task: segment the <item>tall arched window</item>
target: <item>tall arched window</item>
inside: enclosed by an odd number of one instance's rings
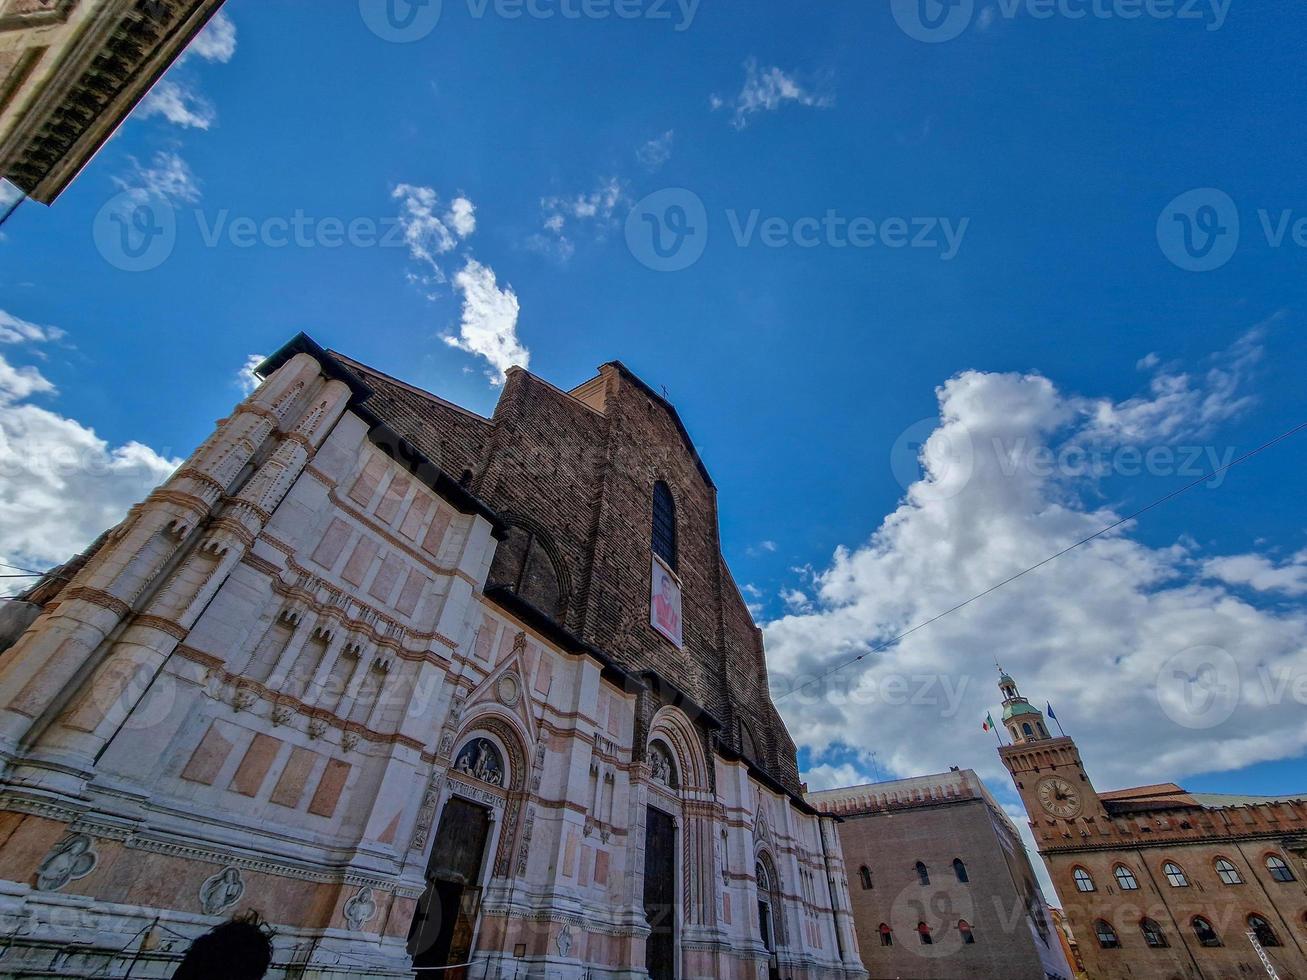
[[[1189,883],[1185,874],[1182,868],[1173,862],[1166,862],[1163,866],[1164,873],[1172,887],[1188,887]]]
[[[1191,925],[1200,944],[1206,947],[1219,947],[1223,945],[1211,923],[1202,916],[1196,916],[1191,921]]]
[[[1089,872],[1085,869],[1080,867],[1076,867],[1073,872],[1073,877],[1075,885],[1078,891],[1083,892],[1090,892],[1095,891],[1095,885]]]
[[[975,939],[972,928],[966,920],[959,920],[958,925],[958,929],[963,944],[975,944]]]
[[[961,859],[955,858],[952,863],[956,878],[959,882],[966,883],[970,880],[968,874],[965,864]]]
[[[1114,869],[1114,875],[1119,887],[1123,890],[1137,890],[1139,886],[1136,878],[1131,870],[1126,865],[1117,865]]]
[[[1025,735],[1029,737],[1033,737],[1034,733],[1032,728],[1029,723],[1022,723],[1022,729]]]
[[[1248,916],[1247,921],[1249,928],[1256,936],[1258,943],[1263,947],[1277,947],[1281,945],[1277,935],[1268,921],[1259,915],[1253,914]]]
[[[1115,949],[1120,948],[1120,944],[1118,936],[1112,926],[1104,920],[1100,919],[1095,922],[1095,934],[1101,948],[1106,949]]]
[[[928,869],[924,863],[918,861],[915,865],[915,870],[918,877],[919,881],[922,886],[928,886],[930,882]]]
[[[880,939],[880,943],[882,947],[893,947],[893,936],[891,928],[885,923],[881,923],[878,930]]]
[[[1228,860],[1224,858],[1218,858],[1214,863],[1214,867],[1223,883],[1229,885],[1243,884],[1244,882],[1237,868]]]
[[[869,868],[865,865],[860,868],[859,874],[861,882],[861,886],[863,890],[873,890],[873,883],[872,874]]]
[[[1151,948],[1168,948],[1169,944],[1159,924],[1150,918],[1145,917],[1140,922],[1140,928],[1147,946]]]
[[[1265,864],[1273,880],[1280,882],[1291,882],[1296,880],[1293,872],[1287,863],[1277,855],[1271,855],[1266,857]]]
[[[654,485],[652,523],[652,552],[663,560],[673,571],[677,571],[677,537],[674,499],[666,482],[659,481]]]

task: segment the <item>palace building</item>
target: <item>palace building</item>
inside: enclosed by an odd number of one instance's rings
[[[954,770],[950,772],[810,793],[807,798],[818,809],[840,817],[839,835],[849,878],[855,929],[864,964],[871,976],[923,980],[1070,980],[1072,976],[1056,928],[1016,827],[972,770]]]
[[[1043,714],[1021,695],[1013,678],[1003,673],[999,683],[1004,705],[1003,723],[1013,743],[998,750],[1027,809],[1035,841],[1060,894],[1087,974],[1096,980],[1222,980],[1239,977],[1307,978],[1307,861],[1307,799],[1189,793],[1171,782],[1112,791],[1096,791],[1072,737],[1050,737]]]
[[[32,199],[49,205],[68,185],[221,6],[224,0],[0,0],[0,173]]]
[[[275,929],[275,977],[402,977],[419,967],[449,978],[863,978],[836,821],[803,799],[793,744],[769,696],[763,642],[721,556],[715,486],[672,405],[616,361],[570,392],[513,368],[492,417],[486,419],[299,337],[261,366],[264,381],[172,476],[90,549],[25,596],[35,620],[0,657],[0,909],[4,970],[54,976],[167,976],[192,938],[230,917],[254,909]]]

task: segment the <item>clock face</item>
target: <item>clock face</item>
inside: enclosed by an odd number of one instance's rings
[[[1059,777],[1053,776],[1042,780],[1038,785],[1036,793],[1041,806],[1051,815],[1065,819],[1072,819],[1080,813],[1082,806],[1082,800],[1080,792],[1074,785]]]

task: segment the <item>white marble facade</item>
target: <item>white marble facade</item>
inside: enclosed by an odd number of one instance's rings
[[[851,924],[845,873],[833,824],[714,752],[687,712],[665,703],[647,724],[647,745],[633,746],[639,681],[491,602],[481,592],[496,548],[495,516],[458,493],[437,493],[423,469],[395,462],[352,402],[351,380],[319,354],[292,356],[225,421],[168,482],[137,507],[11,649],[0,655],[0,969],[51,970],[47,975],[122,975],[167,977],[188,940],[230,915],[254,908],[276,929],[277,976],[408,976],[412,965],[407,939],[445,808],[457,796],[489,811],[488,841],[473,882],[480,901],[468,921],[469,977],[645,977],[645,822],[649,806],[671,814],[676,826],[676,977],[863,977]],[[758,899],[771,919],[774,954],[764,947]],[[757,868],[776,878],[760,896]]]

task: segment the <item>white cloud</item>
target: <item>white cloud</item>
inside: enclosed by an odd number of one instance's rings
[[[166,458],[136,441],[114,446],[77,421],[29,402],[34,395],[53,395],[56,387],[33,367],[15,367],[0,356],[0,561],[38,570],[64,561],[87,546],[99,533],[118,522],[132,506],[180,465],[180,460]],[[32,583],[13,580],[7,591],[12,594]]]
[[[715,94],[710,97],[710,107],[715,111],[729,106],[733,108],[732,125],[739,130],[748,126],[750,117],[758,113],[775,111],[786,104],[817,108],[830,108],[834,103],[833,96],[816,93],[799,82],[794,75],[788,74],[778,67],[760,68],[755,58],[745,62],[745,80],[738,94],[732,101]]]
[[[487,374],[494,384],[502,384],[507,369],[512,366],[529,367],[529,353],[521,344],[515,332],[520,309],[518,298],[510,286],[499,288],[494,270],[470,258],[454,278],[454,286],[462,297],[462,316],[458,337],[448,336],[444,339],[450,346],[483,357],[495,370]]]
[[[553,196],[542,198],[543,232],[532,235],[526,242],[529,248],[565,263],[575,252],[574,230],[589,229],[596,240],[603,241],[618,224],[616,213],[619,207],[628,199],[623,182],[618,177],[613,176],[600,179],[592,191],[569,196]]]
[[[241,367],[236,373],[235,382],[243,395],[247,396],[251,394],[257,389],[261,382],[253,371],[268,358],[266,354],[249,354]]]
[[[12,344],[33,342],[34,343],[58,341],[63,339],[66,335],[62,329],[56,327],[39,325],[20,318],[0,308],[0,343]]]
[[[181,204],[198,202],[201,196],[199,185],[186,162],[174,151],[159,151],[152,159],[148,166],[143,166],[135,157],[131,157],[131,169],[126,175],[114,178],[114,182],[121,190],[129,192],[132,200],[142,203],[152,200],[160,201],[175,207]]]
[[[209,129],[216,120],[216,111],[211,103],[197,92],[180,82],[165,77],[155,85],[137,110],[138,117],[143,119],[158,115],[172,123],[186,128]]]
[[[1260,592],[1279,592],[1289,596],[1307,595],[1307,551],[1303,551],[1284,562],[1278,563],[1263,555],[1251,554],[1225,556],[1207,560],[1203,566],[1204,575],[1232,585],[1246,586]]]
[[[193,39],[187,49],[186,54],[192,54],[210,62],[229,63],[234,56],[237,45],[237,34],[235,25],[225,11],[219,11],[209,22],[203,31]]]
[[[454,198],[448,207],[442,211],[439,196],[432,187],[404,183],[395,186],[391,197],[401,202],[401,212],[399,218],[411,258],[426,265],[430,271],[423,281],[446,282],[446,277],[441,258],[454,250],[460,242],[475,232],[475,205],[469,199],[461,196]]]
[[[236,27],[224,11],[219,11],[209,22],[201,33],[194,38],[166,76],[160,79],[137,108],[134,115],[141,120],[161,115],[167,121],[184,128],[207,130],[216,122],[217,112],[212,103],[193,86],[189,79],[193,73],[183,68],[192,56],[213,63],[226,64],[234,57],[237,45]]]
[[[0,178],[0,211],[5,211],[16,202],[22,199],[24,195],[21,189],[6,178]]]
[[[651,173],[655,172],[661,169],[671,157],[674,138],[674,130],[668,130],[659,136],[649,140],[638,149],[636,155],[639,162]]]
[[[1056,451],[1085,437],[1168,436],[1209,431],[1215,419],[1234,417],[1250,404],[1241,391],[1260,353],[1258,334],[1250,334],[1185,384],[1153,384],[1147,394],[1118,403],[1064,393],[1044,376],[963,371],[938,388],[939,416],[921,451],[922,474],[865,543],[841,547],[800,593],[814,605],[765,625],[773,690],[794,737],[818,759],[841,746],[872,747],[889,771],[898,777],[940,771],[951,763],[977,769],[997,791],[1012,786],[980,724],[989,710],[999,717],[994,661],[999,658],[1039,708],[1052,701],[1068,733],[1076,737],[1096,786],[1108,789],[1293,757],[1307,749],[1307,715],[1283,680],[1307,676],[1307,611],[1301,605],[1255,604],[1211,576],[1293,596],[1300,583],[1298,556],[1286,565],[1206,555],[1189,539],[1146,544],[1128,524],[878,652],[871,648],[1117,521],[1120,512],[1101,503],[1102,484],[1091,475],[1012,465],[1006,447]],[[1172,701],[1178,670],[1197,675],[1209,648],[1224,650],[1242,710],[1216,716],[1184,714]],[[814,691],[783,696],[794,684],[860,655],[866,656]],[[968,446],[966,467],[956,464],[958,446]],[[1147,745],[1147,772],[1140,771],[1140,746]],[[1170,507],[1183,516],[1184,497]]]

